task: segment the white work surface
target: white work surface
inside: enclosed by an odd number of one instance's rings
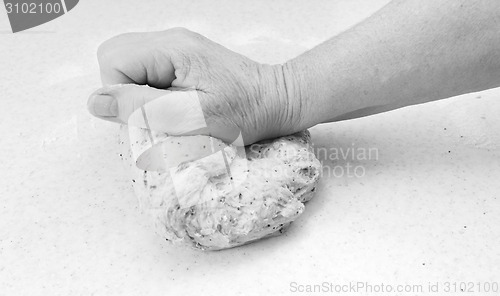
[[[307,204],[306,211],[283,236],[226,251],[204,252],[174,247],[155,234],[138,207],[127,169],[119,157],[118,126],[92,118],[86,111],[86,101],[89,94],[101,85],[95,53],[99,43],[122,32],[160,30],[183,25],[259,62],[282,63],[356,23],[384,5],[387,1],[196,1],[110,1],[84,0],[67,14],[51,22],[23,33],[11,34],[4,8],[0,8],[0,136],[0,295],[306,295],[293,290],[300,285],[366,283],[373,285],[422,285],[425,293],[429,282],[438,282],[441,293],[447,282],[473,282],[477,293],[477,283],[500,282],[500,93],[498,89],[356,120],[314,127],[311,131],[317,147],[332,150],[372,149],[371,159],[341,157],[331,160],[321,156],[326,168],[336,168],[335,174],[325,174],[312,201]],[[338,175],[348,166],[357,167],[358,176]],[[361,290],[350,295],[364,295]]]

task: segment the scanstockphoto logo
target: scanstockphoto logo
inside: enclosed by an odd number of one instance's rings
[[[53,20],[63,15],[73,9],[78,4],[79,0],[4,0],[4,3],[12,31],[14,33],[30,29]]]

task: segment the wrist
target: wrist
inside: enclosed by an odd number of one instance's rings
[[[282,69],[283,77],[287,91],[288,98],[287,99],[290,105],[291,111],[293,114],[298,115],[297,124],[297,130],[303,130],[311,127],[321,122],[318,112],[315,109],[315,99],[316,95],[310,85],[310,79],[313,74],[309,71],[308,66],[294,59],[288,61],[280,66]]]
[[[309,114],[310,114],[310,106],[307,100],[308,98],[304,92],[304,82],[292,64],[286,63],[269,66],[273,77],[272,82],[269,87],[273,89],[278,111],[277,114],[282,131],[283,130],[282,134],[291,134],[303,130],[312,126]]]
[[[271,138],[291,134],[300,131],[300,117],[299,110],[295,96],[291,94],[293,88],[287,80],[283,65],[277,65],[259,64],[258,77],[259,91],[259,95],[263,104],[257,108],[266,115],[267,129],[265,132],[265,138]]]

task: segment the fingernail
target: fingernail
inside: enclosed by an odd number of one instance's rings
[[[97,116],[108,117],[114,117],[118,116],[118,106],[117,101],[114,97],[107,95],[102,95],[96,94],[91,97],[89,101],[89,111]]]

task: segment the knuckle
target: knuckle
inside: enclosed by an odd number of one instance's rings
[[[165,32],[172,35],[179,35],[184,36],[184,35],[188,36],[193,32],[183,27],[175,27],[167,30]]]
[[[189,42],[190,41],[194,41],[192,42],[198,41],[203,39],[203,36],[195,32],[189,30],[183,27],[174,27],[164,31],[165,35],[165,37],[170,38],[174,38],[179,41]]]
[[[102,62],[107,53],[108,49],[106,43],[107,42],[105,42],[100,45],[99,46],[97,50],[97,56],[99,63],[103,63]]]
[[[110,38],[112,39],[107,40],[101,44],[99,46],[97,50],[97,56],[99,63],[103,63],[108,60],[107,58],[110,54],[111,51],[116,48],[116,43],[114,39],[116,37]]]
[[[111,67],[114,62],[113,54],[111,54],[111,49],[104,43],[98,47],[97,54],[97,59],[99,64],[101,68],[106,67],[106,68]]]
[[[129,43],[131,40],[135,40],[139,38],[144,33],[140,33],[130,32],[128,33],[123,33],[115,36],[105,41],[98,47],[97,54],[98,58],[101,58],[109,54],[109,52],[116,50],[122,47],[122,45]]]

